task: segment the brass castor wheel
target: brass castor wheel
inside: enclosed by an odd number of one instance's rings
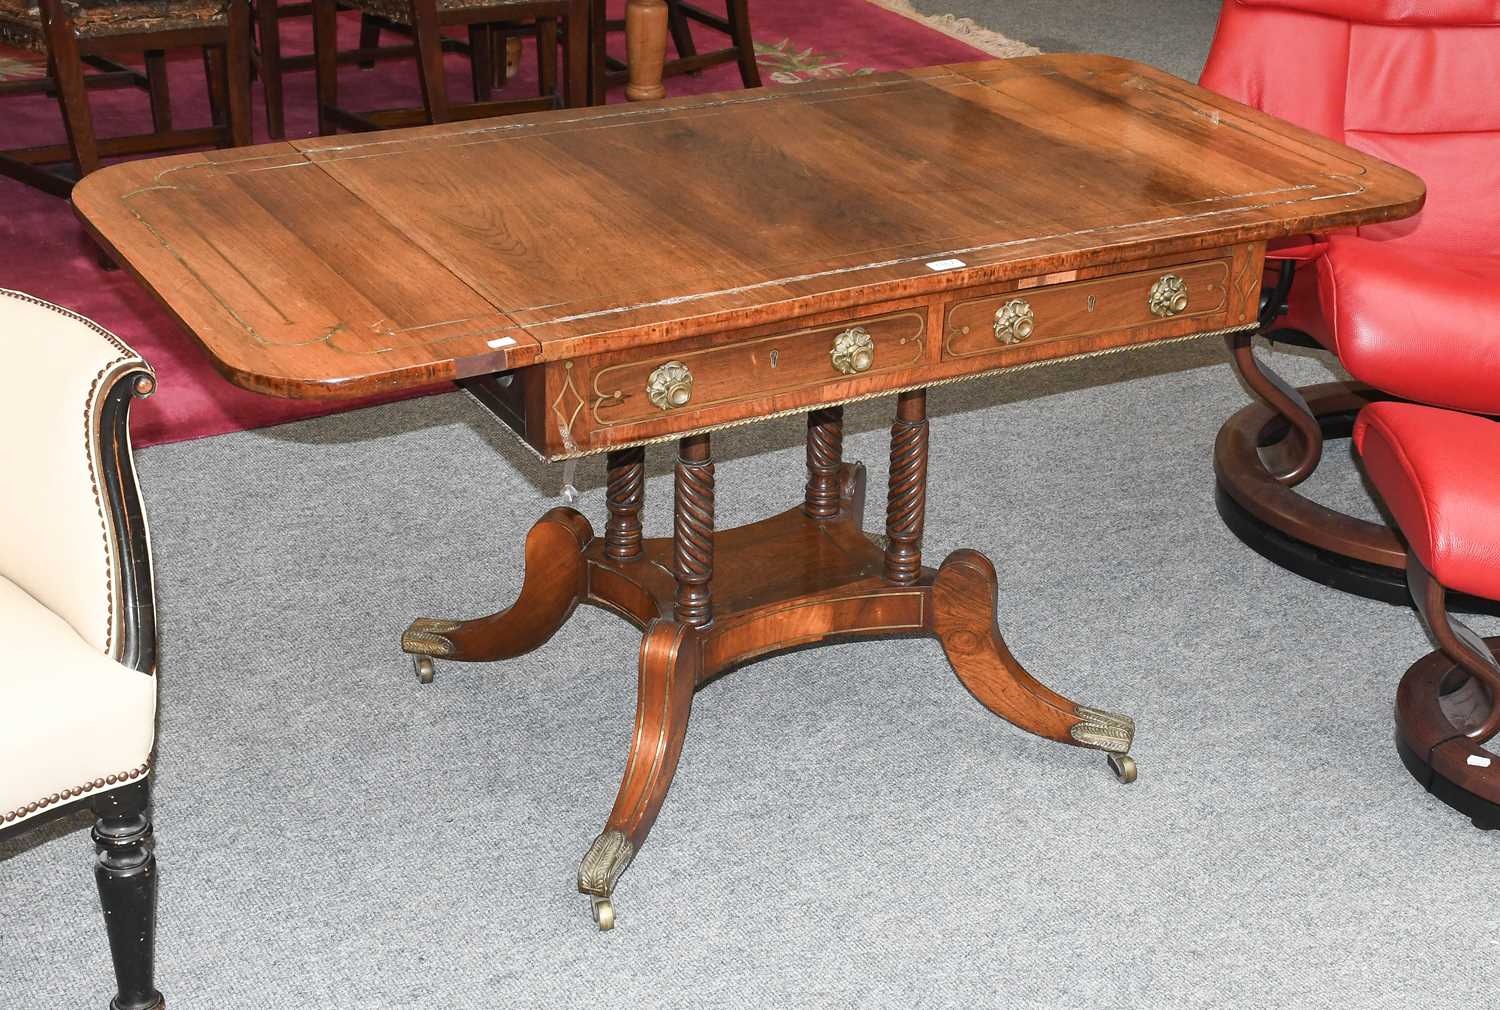
[[[600,931],[608,931],[613,929],[615,924],[615,913],[611,897],[596,896],[591,896],[592,916]]]
[[[435,665],[433,659],[427,656],[413,656],[413,664],[416,676],[419,682],[423,684],[432,684],[435,674]]]
[[[1132,784],[1137,779],[1137,765],[1135,759],[1128,754],[1108,754],[1108,766],[1121,784]]]

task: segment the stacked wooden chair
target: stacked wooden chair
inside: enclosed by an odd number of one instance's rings
[[[337,70],[343,57],[337,43],[338,0],[313,0],[316,49],[319,133],[328,134],[344,128],[359,131],[455,121],[587,104],[590,92],[588,47],[589,0],[344,0],[364,16],[366,28],[388,26],[411,34],[422,93],[422,108],[354,111],[339,105]],[[490,89],[497,75],[493,60],[505,58],[499,38],[535,32],[539,56],[539,97],[491,101]],[[444,28],[463,26],[469,30],[468,48],[473,70],[474,102],[458,104],[450,100],[444,74]],[[560,39],[562,43],[564,69],[560,76],[555,69]]]
[[[203,145],[236,146],[251,143],[249,80],[250,29],[248,0],[0,0],[0,40],[47,52],[49,70],[44,78],[0,84],[0,97],[22,93],[56,93],[67,135],[67,143],[0,151],[0,173],[66,197],[77,179],[97,168],[102,157],[139,154]],[[174,127],[165,64],[166,49],[202,48],[210,86],[213,125],[190,129]],[[152,133],[121,137],[98,137],[88,98],[91,88],[140,85],[148,91],[153,123]],[[144,53],[144,76],[115,62],[116,56]],[[85,67],[103,71],[86,74]]]
[[[20,835],[55,817],[87,809],[95,814],[96,879],[118,983],[111,1010],[157,1010],[163,1003],[153,979],[156,867],[147,808],[156,714],[156,642],[151,565],[146,527],[133,473],[127,427],[130,402],[153,391],[155,380],[149,366],[117,338],[80,316],[17,292],[0,290],[0,338],[23,377],[0,403],[0,468],[9,478],[0,489],[0,778],[0,839]]]

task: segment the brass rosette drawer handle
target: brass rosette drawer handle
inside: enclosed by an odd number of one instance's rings
[[[873,366],[875,354],[875,344],[872,335],[863,327],[854,327],[842,332],[835,338],[831,352],[831,361],[834,368],[843,374],[852,375],[867,371]]]
[[[685,364],[676,360],[667,362],[653,370],[648,379],[646,389],[648,397],[653,404],[664,411],[680,408],[688,404],[691,398],[693,385],[693,375]]]
[[[1188,293],[1186,285],[1182,278],[1175,274],[1167,273],[1154,283],[1149,294],[1148,304],[1151,312],[1157,316],[1170,317],[1185,311],[1188,306]]]
[[[1012,344],[1024,341],[1033,334],[1035,326],[1035,314],[1029,303],[1025,299],[1017,298],[1009,301],[996,311],[994,321],[994,336],[1001,343]]]

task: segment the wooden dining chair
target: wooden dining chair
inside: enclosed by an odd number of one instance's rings
[[[81,316],[19,292],[0,289],[0,341],[8,360],[25,378],[0,399],[0,489],[0,840],[9,840],[61,815],[88,810],[94,814],[95,878],[117,981],[111,1010],[161,1010],[153,969],[157,881],[147,787],[155,741],[157,649],[149,543],[129,447],[128,416],[132,401],[150,394],[156,383],[149,366],[119,339]],[[26,941],[9,930],[0,964],[12,957],[9,945]]]
[[[750,23],[749,0],[725,0],[725,15],[720,15],[681,0],[667,0],[669,29],[678,57],[663,64],[663,77],[697,72],[712,66],[733,61],[738,63],[743,86],[749,88],[761,86]],[[603,104],[607,87],[625,83],[627,79],[627,64],[607,54],[608,33],[624,31],[624,20],[606,18],[606,0],[591,0],[591,82],[594,104]],[[721,49],[700,53],[692,36],[693,23],[703,24],[728,36],[730,45]]]
[[[412,34],[423,98],[423,108],[355,112],[338,105],[337,69],[342,55],[337,47],[337,11],[340,0],[313,0],[319,132],[327,135],[341,128],[361,131],[471,119],[587,104],[589,97],[588,0],[344,0],[365,16]],[[492,101],[490,95],[499,40],[508,34],[535,31],[539,55],[539,98]],[[473,70],[474,102],[459,104],[450,103],[444,75],[444,27],[467,26],[469,55]],[[559,40],[563,40],[564,73],[556,73]]]
[[[0,39],[48,53],[47,76],[3,85],[0,96],[40,92],[58,96],[67,142],[0,151],[0,173],[57,195],[68,196],[76,180],[97,168],[101,158],[207,145],[234,146],[251,144],[249,81],[250,26],[248,0],[0,0]],[[212,126],[182,130],[173,126],[165,63],[166,49],[202,48],[209,85]],[[153,121],[152,133],[98,138],[89,101],[90,89],[143,83],[148,91]],[[145,75],[129,70],[113,60],[127,54],[144,54]],[[87,73],[86,66],[104,72]]]
[[[283,55],[281,40],[281,21],[313,15],[313,3],[309,0],[282,2],[275,0],[251,0],[255,19],[257,44],[252,52],[252,67],[263,89],[268,135],[274,139],[283,139],[285,135],[284,79],[286,74],[315,69],[315,53]],[[360,43],[357,49],[339,51],[338,64],[356,64],[364,69],[372,69],[378,60],[410,58],[416,53],[410,31],[373,15],[362,15]],[[445,36],[441,43],[445,51],[468,52],[468,44]],[[380,33],[384,29],[403,35],[405,40],[396,44],[381,44]],[[353,9],[340,0],[339,10]]]

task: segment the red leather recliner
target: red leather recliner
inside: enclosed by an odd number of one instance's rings
[[[1230,339],[1236,367],[1261,402],[1239,412],[1221,429],[1215,455],[1221,515],[1242,539],[1276,562],[1330,585],[1406,604],[1406,547],[1390,528],[1326,509],[1292,490],[1318,466],[1324,438],[1348,436],[1356,413],[1368,402],[1397,398],[1477,413],[1500,413],[1500,0],[1227,0],[1201,83],[1206,87],[1407,168],[1426,180],[1429,195],[1423,212],[1409,220],[1281,244],[1268,252],[1268,288],[1261,334],[1332,351],[1358,383],[1329,383],[1293,391],[1255,360],[1249,333]]]
[[[1396,701],[1396,741],[1404,764],[1431,793],[1470,816],[1478,827],[1500,829],[1500,751],[1484,746],[1500,737],[1500,638],[1483,639],[1447,613],[1449,593],[1456,590],[1483,599],[1500,601],[1500,476],[1493,463],[1500,455],[1500,421],[1469,413],[1407,402],[1385,401],[1372,404],[1361,411],[1352,434],[1367,474],[1410,545],[1407,574],[1411,596],[1438,650],[1415,663],[1402,678]]]

